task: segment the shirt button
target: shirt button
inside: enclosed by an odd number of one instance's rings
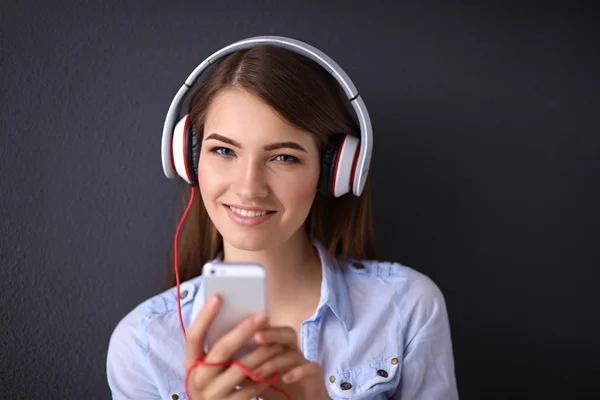
[[[389,376],[387,372],[388,371],[382,370],[384,369],[379,369],[377,372],[378,375],[382,377],[387,378]]]
[[[391,360],[391,364],[395,365],[398,364],[398,358],[394,358]]]
[[[188,291],[187,290],[183,290],[180,295],[181,299],[185,299],[187,297],[188,293]],[[176,400],[178,399],[173,399]],[[176,396],[175,394],[174,396]]]
[[[352,388],[352,385],[348,382],[342,382],[340,386],[342,390],[348,390]]]
[[[172,400],[179,400],[179,395],[175,394],[172,394],[171,397]]]
[[[329,377],[329,381],[332,383],[336,382],[335,381],[335,375],[334,377],[333,375]]]

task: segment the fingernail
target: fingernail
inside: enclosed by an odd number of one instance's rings
[[[217,296],[213,295],[212,296],[211,295],[207,301],[207,305],[211,307],[215,305],[217,305],[216,304],[218,300]]]

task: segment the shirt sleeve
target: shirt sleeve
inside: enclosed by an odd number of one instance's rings
[[[113,400],[137,399],[135,400],[159,400],[160,396],[147,368],[147,352],[146,329],[136,318],[136,309],[119,322],[111,336],[108,349],[106,366],[107,378]]]
[[[407,320],[410,325],[407,329],[407,339],[402,363],[400,383],[397,390],[392,399],[397,400],[458,400],[458,394],[455,373],[451,336],[447,312],[444,298],[438,287],[429,278],[425,277],[407,293],[413,308],[407,313]]]

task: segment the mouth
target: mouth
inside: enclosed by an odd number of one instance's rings
[[[240,208],[228,205],[224,206],[227,207],[234,213],[244,217],[260,217],[268,214],[275,213],[275,211],[271,210],[250,209]]]

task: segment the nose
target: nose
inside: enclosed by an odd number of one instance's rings
[[[257,161],[249,160],[244,165],[240,165],[240,169],[238,172],[238,178],[235,183],[235,191],[240,198],[241,201],[249,203],[258,198],[266,197],[268,193],[268,186],[266,176],[266,165]]]

